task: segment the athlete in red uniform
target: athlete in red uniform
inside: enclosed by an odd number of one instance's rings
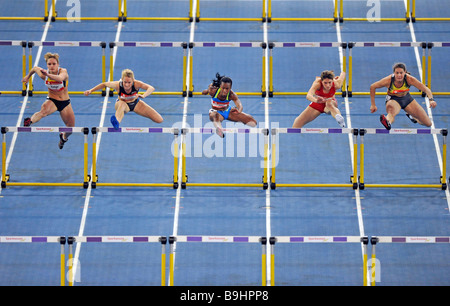
[[[59,66],[59,55],[48,52],[44,56],[47,64],[48,70],[43,69],[37,66],[32,68],[26,76],[22,80],[22,82],[27,83],[32,75],[35,73],[46,82],[44,83],[48,88],[48,95],[46,100],[42,105],[40,111],[35,113],[30,117],[24,119],[24,126],[29,126],[40,121],[44,117],[48,116],[56,111],[60,111],[60,116],[67,127],[75,127],[75,116],[70,101],[68,93],[68,74],[67,70]],[[62,149],[64,145],[71,133],[65,132],[60,134],[59,148]]]
[[[104,82],[99,84],[91,89],[84,92],[85,97],[89,95],[94,91],[108,87],[118,91],[118,98],[115,105],[115,115],[111,116],[111,123],[117,130],[125,114],[132,111],[157,123],[162,123],[164,118],[154,109],[142,100],[151,94],[155,90],[153,86],[134,79],[134,75],[133,71],[129,69],[122,70],[122,77],[120,81]],[[146,90],[142,95],[138,92],[140,88]]]
[[[345,72],[342,72],[339,77],[335,77],[333,71],[323,71],[320,77],[317,77],[309,90],[306,98],[311,102],[308,106],[294,121],[293,128],[300,128],[317,118],[321,113],[331,114],[336,120],[341,127],[345,127],[344,119],[339,110],[335,96],[336,88],[341,88],[345,78]]]

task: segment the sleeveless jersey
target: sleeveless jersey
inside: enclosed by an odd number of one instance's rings
[[[123,84],[121,80],[119,83],[119,97],[120,99],[125,101],[126,102],[131,102],[137,99],[138,97],[138,91],[134,86],[134,82],[133,84],[130,93],[126,93],[124,87],[123,89]]]
[[[335,86],[333,81],[330,91],[328,93],[324,93],[324,89],[322,83],[319,90],[316,90],[315,94],[318,96],[325,98],[333,98],[336,92]]]
[[[63,91],[66,87],[66,82],[65,80],[60,82],[61,81],[57,81],[53,80],[47,76],[46,76],[45,80],[45,84],[48,88],[49,90],[56,91]],[[61,68],[58,68],[58,75],[59,73],[59,72]],[[48,70],[47,71],[48,73]]]
[[[225,100],[219,100],[218,98],[221,88],[219,88],[214,96],[215,97],[212,97],[211,103],[213,107],[221,108],[225,108],[229,106],[231,100],[229,99],[230,93],[230,91],[227,95]]]
[[[396,94],[410,91],[410,86],[407,82],[406,79],[406,75],[405,75],[402,86],[400,87],[396,87],[394,83],[395,79],[394,73],[393,75],[392,73],[391,80],[388,90],[388,94]]]

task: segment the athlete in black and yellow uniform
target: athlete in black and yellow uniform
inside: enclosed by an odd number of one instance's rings
[[[377,108],[375,102],[375,92],[377,88],[387,87],[386,106],[387,115],[380,115],[380,121],[385,128],[389,130],[391,129],[391,125],[394,121],[397,114],[403,109],[410,120],[415,123],[417,122],[425,126],[430,127],[432,123],[426,112],[412,96],[409,91],[411,86],[415,87],[426,94],[428,98],[430,107],[434,108],[437,105],[433,98],[431,90],[422,83],[407,72],[405,64],[401,63],[398,63],[393,66],[393,74],[386,77],[372,84],[370,88],[371,105],[370,109],[371,113],[377,112]]]
[[[40,111],[35,113],[30,117],[24,118],[24,126],[29,126],[40,121],[44,117],[48,116],[56,111],[60,111],[60,116],[67,127],[75,127],[75,116],[70,101],[67,84],[68,84],[68,74],[67,70],[59,66],[59,56],[56,52],[55,54],[49,52],[44,55],[48,69],[46,70],[36,66],[22,79],[22,82],[27,83],[32,75],[35,73],[46,82],[44,83],[48,88],[48,95],[46,100],[42,105]],[[65,132],[59,135],[60,140],[58,145],[61,150],[71,133]]]
[[[120,81],[105,82],[101,83],[89,90],[86,90],[84,94],[87,96],[93,92],[108,87],[118,91],[118,98],[115,105],[115,115],[111,116],[111,123],[117,130],[125,114],[132,111],[157,123],[162,123],[164,118],[154,109],[142,100],[151,94],[155,90],[153,86],[134,79],[134,73],[129,69],[122,70],[122,77]],[[143,95],[139,94],[139,89],[143,89],[146,90]]]

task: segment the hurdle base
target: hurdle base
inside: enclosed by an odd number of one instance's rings
[[[198,187],[257,187],[262,188],[260,187],[267,189],[268,185],[267,183],[257,183],[253,184],[239,183],[181,183],[184,184],[187,188],[187,186]]]
[[[92,188],[95,188],[98,186],[117,187],[170,187],[174,188],[174,183],[105,183],[91,182]],[[95,187],[94,186],[95,183]]]
[[[438,184],[370,184],[360,183],[360,189],[364,189],[365,187],[374,188],[436,188],[440,189],[445,190],[447,189],[447,185],[446,183]]]
[[[350,183],[342,184],[324,183],[320,184],[310,183],[299,184],[293,183],[278,183],[277,182],[276,187],[308,187],[306,188],[315,187],[335,188],[348,188],[357,189],[357,183],[353,183],[349,184]],[[271,183],[271,186],[276,184],[275,183]]]

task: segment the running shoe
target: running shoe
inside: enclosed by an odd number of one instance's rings
[[[216,128],[216,132],[218,136],[219,134],[219,137],[224,138],[225,136],[222,128]]]
[[[408,113],[404,114],[414,123],[417,123],[417,120],[409,114]]]
[[[69,139],[64,140],[63,135],[63,133],[61,133],[59,134],[60,140],[58,145],[59,149],[61,149],[65,146],[64,145],[68,140]]]
[[[391,124],[390,123],[384,115],[382,115],[384,114],[380,115],[380,121],[383,126],[388,130],[392,129],[391,128]]]
[[[335,118],[338,124],[343,128],[345,128],[345,121],[343,116],[339,114],[336,114]]]
[[[111,120],[110,118],[111,123],[115,129],[119,129],[119,123],[115,115],[111,116]]]
[[[28,117],[24,119],[24,126],[26,127],[30,126],[32,122],[31,123],[31,118]]]

